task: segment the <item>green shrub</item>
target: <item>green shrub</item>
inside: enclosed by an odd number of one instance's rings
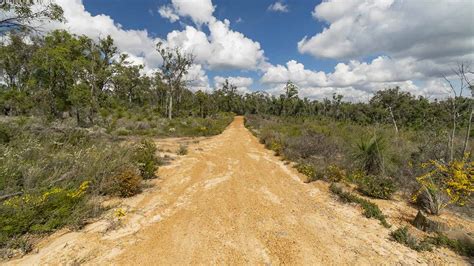
[[[370,197],[382,199],[390,199],[393,194],[396,190],[395,183],[389,178],[379,176],[368,175],[358,182],[358,190],[365,195]]]
[[[367,140],[361,140],[357,145],[357,150],[355,154],[355,158],[359,163],[362,168],[369,174],[377,174],[381,172],[384,166],[383,163],[383,153],[386,148],[385,142],[383,138],[379,136],[375,136]]]
[[[156,155],[156,147],[154,143],[150,140],[146,139],[142,139],[136,146],[135,149],[133,159],[136,163],[136,164],[140,171],[140,175],[141,175],[143,179],[151,179],[156,177],[155,173],[158,168],[158,161]]]
[[[270,147],[269,148],[274,151],[276,156],[278,156],[282,155],[283,148],[283,144],[282,146],[281,142],[275,140],[270,143]]]
[[[305,175],[308,179],[307,178],[307,182],[312,182],[316,180],[316,172],[315,168],[311,165],[309,164],[302,163],[295,165],[296,170],[300,173]]]
[[[338,182],[342,180],[346,179],[346,171],[343,169],[342,169],[336,165],[331,165],[327,167],[324,174],[326,178],[330,181],[334,182]]]
[[[46,233],[62,227],[69,224],[75,224],[86,216],[77,210],[88,204],[84,198],[89,187],[89,182],[85,182],[75,189],[64,189],[56,187],[47,190],[42,193],[28,194],[11,198],[0,204],[0,243],[0,247],[5,247],[9,241],[18,237],[26,233]]]
[[[409,232],[407,226],[399,228],[396,230],[391,232],[390,235],[391,236],[393,240],[406,246],[409,247],[414,250],[419,251],[431,251],[432,249],[431,245],[425,241],[418,241],[416,237],[412,236]]]
[[[446,236],[440,233],[437,233],[436,236],[429,236],[420,241],[415,237],[411,235],[408,231],[408,227],[405,226],[394,231],[390,234],[393,240],[405,245],[416,251],[431,251],[434,246],[441,247],[445,247],[450,249],[454,252],[462,256],[473,257],[474,255],[474,245],[467,241],[463,242],[458,240],[450,239]]]
[[[438,233],[435,237],[429,237],[424,241],[432,245],[444,247],[451,249],[454,252],[460,255],[470,257],[474,257],[474,246],[471,242],[465,241],[465,242],[448,238],[448,237],[442,234]]]
[[[11,132],[9,128],[2,124],[0,124],[0,144],[5,144],[9,142],[11,138]]]
[[[338,196],[341,201],[351,203],[356,203],[360,205],[364,211],[363,214],[368,218],[374,218],[379,220],[384,227],[389,228],[390,226],[387,221],[381,210],[379,209],[377,205],[371,202],[350,193],[344,191],[333,182],[330,186],[330,191]]]
[[[177,152],[178,155],[186,155],[188,153],[188,149],[186,145],[181,144],[178,149]]]

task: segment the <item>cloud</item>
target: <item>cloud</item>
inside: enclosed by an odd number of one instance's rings
[[[270,5],[267,9],[267,10],[275,12],[280,12],[285,13],[289,12],[288,6],[282,2],[280,1],[278,1]]]
[[[431,98],[444,98],[449,96],[449,91],[446,85],[439,78],[433,77],[427,77],[420,71],[424,66],[420,65],[412,59],[394,60],[385,56],[379,56],[369,63],[352,60],[347,63],[338,63],[334,68],[333,72],[328,73],[321,71],[315,71],[306,69],[304,65],[293,60],[287,62],[285,66],[279,65],[269,67],[264,73],[259,82],[274,88],[270,92],[276,95],[280,93],[287,81],[293,81],[300,89],[300,96],[316,99],[330,98],[333,93],[344,94],[345,100],[356,101],[367,101],[373,93],[379,90],[399,86],[403,90],[407,91],[417,96],[423,96]],[[418,86],[411,80],[420,80],[420,86]]]
[[[165,5],[160,7],[159,12],[161,16],[168,19],[172,22],[178,21],[181,17],[190,17],[196,26],[186,25],[184,30],[175,30],[167,34],[166,44],[170,47],[179,47],[188,53],[192,53],[196,58],[196,62],[210,69],[238,69],[253,70],[261,68],[267,64],[264,56],[264,52],[261,48],[259,43],[248,38],[243,34],[231,29],[229,20],[225,19],[221,21],[213,16],[215,8],[210,0],[172,0],[170,5]],[[203,31],[201,27],[207,27],[208,31]]]
[[[239,76],[233,77],[225,77],[217,76],[215,77],[214,78],[214,83],[216,88],[221,88],[223,84],[224,84],[226,79],[230,82],[228,83],[235,85],[237,88],[238,92],[242,93],[240,94],[250,93],[251,91],[249,87],[253,84],[253,79],[248,77],[243,77]]]
[[[378,0],[356,1],[357,0],[342,1],[330,0],[317,5],[312,13],[314,18],[328,24],[323,31],[311,37],[304,37],[298,44],[298,48],[301,53],[307,53],[317,57],[333,58],[337,59],[359,57],[381,53],[399,57],[411,56],[419,59],[436,58],[469,54],[473,52],[474,30],[472,26],[472,11],[474,7],[474,1],[429,1]]]
[[[209,84],[209,80],[207,75],[201,65],[197,64],[193,64],[188,70],[188,72],[185,76],[184,79],[187,83],[187,87],[192,91],[196,91],[200,90],[206,92],[211,92],[212,90]]]
[[[446,85],[440,78],[445,75],[450,75],[458,62],[469,62],[474,60],[474,29],[472,25],[472,10],[474,10],[474,1],[433,1],[428,3],[423,1],[383,0],[371,0],[361,1],[351,0],[345,1],[329,0],[316,5],[312,14],[315,19],[327,24],[322,31],[313,36],[303,38],[298,44],[298,51],[318,57],[345,60],[337,65],[332,73],[324,73],[325,77],[324,82],[313,82],[308,85],[319,91],[329,88],[351,88],[346,93],[352,96],[358,90],[371,94],[376,91],[388,87],[399,86],[413,94],[433,98],[443,98],[449,95]],[[297,74],[287,66],[279,71],[290,77]],[[371,62],[361,62],[360,59],[376,56]],[[263,81],[276,79],[266,73]]]
[[[158,11],[161,17],[168,19],[169,21],[173,23],[177,21],[179,18],[179,16],[175,13],[173,8],[168,5],[164,5],[159,8]]]
[[[211,0],[171,0],[171,5],[166,5],[159,8],[159,12],[161,16],[168,19],[172,22],[176,21],[181,17],[190,17],[193,21],[195,23],[199,25],[205,23],[209,22],[212,17],[215,8],[212,4]]]
[[[237,69],[254,70],[262,67],[266,64],[266,60],[264,56],[264,52],[261,48],[260,44],[248,38],[241,33],[230,29],[230,22],[227,20],[221,21],[213,18],[206,24],[209,30],[209,35],[195,27],[191,26],[186,26],[184,30],[177,30],[170,32],[167,36],[167,44],[171,47],[179,47],[185,51],[194,54],[198,63],[202,64],[211,69]]]
[[[161,7],[159,11],[160,15],[169,17],[168,19],[176,21],[181,16],[188,16],[197,23],[204,23],[209,29],[209,35],[193,26],[187,26],[183,31],[171,31],[165,40],[158,38],[151,37],[147,30],[124,29],[109,16],[103,14],[93,15],[85,9],[82,0],[57,0],[57,3],[63,7],[66,23],[52,23],[46,26],[49,30],[56,29],[66,29],[75,34],[88,36],[93,39],[103,38],[110,34],[119,50],[129,55],[129,59],[132,63],[145,65],[143,72],[147,74],[154,73],[163,61],[156,51],[156,44],[160,41],[171,47],[179,47],[186,51],[196,55],[196,64],[191,67],[187,76],[191,90],[210,90],[208,78],[205,72],[205,68],[218,69],[226,68],[239,69],[257,69],[265,60],[260,44],[246,37],[242,33],[231,30],[229,20],[220,21],[212,16],[213,8],[211,1],[172,1],[172,6]]]

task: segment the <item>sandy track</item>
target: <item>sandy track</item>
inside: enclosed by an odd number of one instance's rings
[[[160,169],[160,179],[152,181],[154,186],[138,196],[125,200],[122,204],[128,211],[123,227],[115,230],[107,230],[108,222],[104,219],[88,226],[80,232],[60,232],[40,243],[38,252],[10,262],[14,264],[53,264],[74,262],[96,264],[138,264],[142,265],[163,264],[385,264],[467,264],[463,259],[442,248],[436,253],[418,253],[388,239],[389,230],[382,227],[377,221],[364,218],[356,207],[338,202],[329,194],[326,183],[304,184],[297,173],[264,148],[244,126],[242,117],[236,117],[235,121],[220,135],[191,146],[189,154]]]

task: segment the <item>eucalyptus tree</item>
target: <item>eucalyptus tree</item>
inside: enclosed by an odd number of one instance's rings
[[[167,88],[167,114],[169,119],[172,119],[173,115],[173,109],[174,95],[176,95],[183,86],[185,76],[188,72],[189,68],[192,64],[194,60],[194,55],[186,53],[182,51],[178,48],[173,48],[165,47],[161,41],[157,45],[157,50],[163,60],[163,62],[160,68],[161,71],[157,74],[161,76],[161,80],[166,84]]]
[[[43,1],[36,1],[27,0],[23,1],[1,1],[0,8],[0,36],[12,31],[37,31],[41,25],[40,24],[50,20],[64,22],[63,10],[60,6],[52,1],[46,3]]]
[[[288,81],[284,88],[284,94],[280,94],[280,104],[281,104],[279,113],[283,115],[289,115],[294,111],[293,108],[294,108],[298,98],[298,88],[293,82],[289,81]]]
[[[21,91],[23,89],[31,71],[29,63],[30,59],[37,48],[37,46],[34,42],[30,44],[26,43],[22,35],[18,34],[10,34],[6,43],[0,46],[0,74],[9,89]]]

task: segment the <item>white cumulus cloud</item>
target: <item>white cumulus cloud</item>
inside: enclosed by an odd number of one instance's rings
[[[201,24],[209,22],[215,9],[213,5],[211,0],[171,0],[171,5],[166,5],[159,8],[163,12],[159,12],[161,16],[168,19],[172,22],[174,22],[180,18],[178,17],[188,17],[192,19],[195,24]]]
[[[365,1],[351,0],[346,1],[328,0],[316,5],[312,13],[313,17],[327,25],[322,31],[313,36],[305,36],[298,44],[298,52],[309,54],[317,58],[343,59],[344,61],[337,64],[333,72],[325,74],[324,82],[310,83],[314,90],[349,88],[348,95],[354,95],[354,90],[359,90],[369,94],[387,87],[400,86],[411,93],[431,98],[443,98],[450,94],[440,77],[452,74],[452,69],[460,62],[474,62],[474,35],[473,18],[474,2],[461,0],[445,1],[366,0]],[[291,78],[295,73],[288,65],[280,71]],[[261,80],[264,82],[272,82],[271,73],[267,71]],[[377,56],[369,62],[360,61],[364,58]],[[302,85],[310,91],[309,87]]]
[[[368,0],[364,1],[352,0],[344,1],[330,0],[317,5],[312,13],[315,18],[329,25],[324,30],[314,36],[303,38],[298,44],[298,48],[301,53],[307,53],[318,57],[333,58],[349,58],[370,55],[376,53],[383,53],[398,56],[411,56],[421,59],[470,54],[473,50],[474,33],[473,18],[474,2],[461,0],[445,1],[414,1],[392,0]]]
[[[278,12],[286,13],[289,12],[288,6],[282,2],[281,1],[277,1],[269,6],[268,9],[269,11]]]
[[[259,43],[250,39],[240,32],[231,29],[229,20],[225,19],[222,21],[217,19],[210,14],[208,18],[199,20],[205,22],[203,25],[199,24],[196,26],[187,25],[184,30],[174,30],[167,35],[167,44],[171,47],[180,47],[186,52],[195,55],[196,61],[210,69],[236,69],[255,70],[263,67],[267,64],[264,52]],[[208,34],[199,28],[205,25],[208,29]],[[197,1],[190,1],[189,6],[191,2],[197,5]],[[173,6],[175,5],[175,1],[173,1]],[[179,10],[177,6],[175,9]]]

